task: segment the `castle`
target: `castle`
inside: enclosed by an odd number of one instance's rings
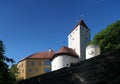
[[[52,71],[65,67],[69,67],[70,65],[86,59],[86,54],[85,56],[86,52],[85,54],[86,47],[88,44],[89,41],[90,43],[90,30],[86,25],[82,19],[73,29],[69,34],[68,37],[68,47],[62,46],[58,52],[50,59],[52,59],[51,63],[52,67]]]
[[[18,78],[25,79],[38,75],[48,72],[60,69],[64,67],[68,67],[72,65],[70,64],[74,64],[78,62],[86,59],[87,58],[93,57],[93,55],[96,56],[96,52],[95,54],[92,53],[95,52],[94,45],[92,48],[93,52],[90,54],[86,54],[89,53],[90,53],[91,50],[88,46],[88,50],[86,53],[86,48],[88,44],[90,41],[90,30],[84,22],[83,20],[79,20],[81,21],[79,22],[78,23],[72,30],[69,34],[68,37],[68,47],[64,46],[63,46],[56,52],[55,52],[52,50],[47,51],[43,52],[39,52],[29,56],[23,59],[18,62],[17,66],[19,70]],[[85,56],[87,55],[88,57]]]

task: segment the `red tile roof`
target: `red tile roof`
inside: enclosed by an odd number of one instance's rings
[[[43,52],[38,52],[31,55],[23,59],[35,58],[39,58],[37,59],[44,58],[48,58],[48,59],[52,58],[52,56],[56,53],[52,51],[47,51]]]
[[[57,51],[51,59],[52,60],[59,55],[66,55],[75,57],[79,57],[76,52],[72,49],[65,46],[62,46],[58,51],[58,53]]]
[[[56,54],[62,53],[66,53],[76,56],[78,56],[76,52],[72,49],[65,46],[62,46]]]

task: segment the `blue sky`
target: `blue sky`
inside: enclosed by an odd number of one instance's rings
[[[51,48],[56,51],[63,45],[67,45],[67,36],[81,18],[82,16],[82,18],[90,29],[91,31],[91,40],[95,34],[106,27],[107,25],[112,23],[118,20],[120,20],[120,10],[119,12],[120,4],[120,0],[0,0],[0,40],[2,40],[3,41],[6,48],[6,50],[5,55],[9,57],[14,59],[17,62],[21,59],[27,56],[37,52],[46,51]]]

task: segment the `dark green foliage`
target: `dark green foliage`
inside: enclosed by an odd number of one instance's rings
[[[17,78],[19,72],[18,71],[17,65],[15,64],[13,64],[10,69],[11,73]]]
[[[14,61],[14,60],[5,56],[4,57],[4,52],[5,52],[3,43],[0,39],[0,60],[1,60],[13,63]]]
[[[112,24],[111,24],[105,28],[105,29],[101,31],[97,34],[95,35],[93,39],[90,43],[91,44],[96,44],[100,45],[101,49],[101,53],[105,53],[105,52],[113,50],[111,51],[115,51],[115,50],[120,48],[120,21],[118,21],[116,22]]]
[[[13,63],[14,62],[13,59],[7,58],[9,57],[4,56],[4,52],[5,52],[3,43],[4,42],[0,41],[0,84],[15,84],[16,82],[16,78],[15,77],[10,71],[8,67],[8,65],[3,61],[12,62]]]
[[[11,73],[7,65],[4,61],[0,60],[0,84],[15,84],[16,80],[15,76]]]

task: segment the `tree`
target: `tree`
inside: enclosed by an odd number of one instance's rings
[[[17,78],[19,71],[16,64],[13,64],[10,69],[11,73]]]
[[[2,41],[0,39],[0,60],[1,60],[13,63],[14,61],[14,60],[5,56],[4,55],[5,50],[3,49],[5,48]]]
[[[101,50],[101,54],[104,53],[108,52],[109,51],[114,51],[120,48],[120,21],[116,21],[116,22],[109,25],[104,29],[94,36],[93,40],[88,44],[98,44],[100,46]]]
[[[5,52],[3,43],[4,42],[0,41],[0,84],[15,84],[16,80],[15,77],[10,71],[8,67],[8,65],[3,61],[12,62],[13,63],[14,62],[13,59],[7,58],[9,57],[4,56],[4,52]]]

